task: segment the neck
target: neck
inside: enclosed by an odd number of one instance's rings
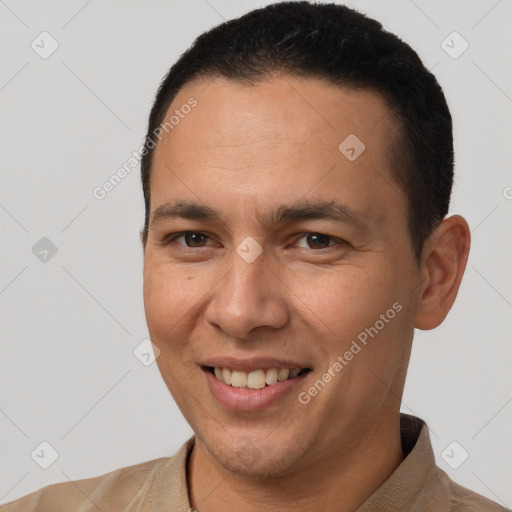
[[[400,436],[399,416],[392,421],[380,422],[372,425],[355,441],[348,446],[344,443],[334,447],[330,445],[308,465],[304,465],[290,473],[277,477],[255,479],[228,471],[215,461],[197,438],[189,460],[187,468],[191,506],[199,512],[216,512],[240,509],[248,512],[264,510],[294,511],[301,507],[306,510],[336,510],[340,512],[354,512],[384,483],[403,460],[403,455]]]

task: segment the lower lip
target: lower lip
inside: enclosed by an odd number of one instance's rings
[[[203,369],[207,382],[212,393],[220,404],[230,409],[242,411],[255,411],[263,409],[277,402],[289,394],[301,384],[307,373],[263,388],[258,390],[252,390],[233,387],[219,380],[208,369]]]

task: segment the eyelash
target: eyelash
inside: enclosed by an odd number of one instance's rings
[[[349,244],[345,240],[322,233],[318,232],[307,232],[302,234],[302,235],[297,241],[301,239],[310,235],[318,235],[326,238],[337,243],[318,249],[310,249],[316,252],[319,252],[323,250],[328,249],[336,245],[345,245]],[[202,232],[196,231],[186,231],[184,232],[175,233],[167,237],[162,241],[160,245],[166,247],[173,243],[177,239],[188,234],[198,234],[206,237],[210,239],[212,238]],[[177,244],[188,249],[201,249],[208,246],[195,247],[191,247],[181,244]]]

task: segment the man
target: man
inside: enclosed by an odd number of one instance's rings
[[[146,215],[142,238],[144,250],[144,302],[150,336],[159,351],[157,362],[163,378],[195,434],[174,457],[153,460],[89,479],[52,485],[1,508],[6,512],[59,510],[198,511],[264,510],[409,511],[497,511],[505,508],[454,483],[435,464],[426,424],[421,419],[399,413],[414,329],[432,329],[441,324],[454,303],[467,261],[471,235],[466,221],[457,214],[447,218],[453,175],[452,120],[441,89],[412,49],[374,21],[344,6],[289,1],[258,10],[204,33],[178,61],[161,84],[150,117],[142,168]]]

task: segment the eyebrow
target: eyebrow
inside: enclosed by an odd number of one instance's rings
[[[263,225],[275,226],[296,221],[313,220],[327,220],[347,224],[351,224],[362,230],[368,229],[367,215],[355,212],[347,206],[338,202],[332,201],[324,202],[299,201],[291,205],[281,205],[277,210],[264,214],[257,214],[257,218]],[[206,205],[182,200],[174,200],[162,204],[153,211],[151,225],[157,224],[169,219],[178,218],[190,220],[206,220],[216,222],[225,222],[216,210]]]

